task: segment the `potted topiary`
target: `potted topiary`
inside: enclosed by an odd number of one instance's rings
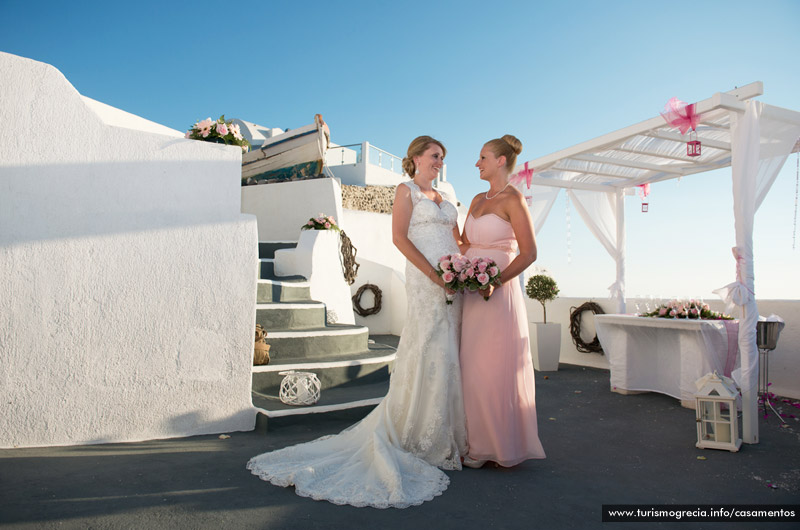
[[[537,371],[557,371],[559,362],[561,338],[561,323],[546,323],[546,303],[555,299],[559,292],[556,281],[549,275],[540,273],[530,277],[526,285],[526,292],[529,298],[536,300],[542,304],[544,322],[531,322],[531,348],[534,366]]]

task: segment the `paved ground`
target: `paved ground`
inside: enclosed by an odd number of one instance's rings
[[[280,425],[266,435],[254,432],[232,433],[229,439],[207,436],[139,443],[0,451],[0,528],[108,528],[185,529],[208,528],[301,529],[376,528],[424,530],[430,528],[524,529],[659,528],[797,528],[791,523],[665,523],[601,523],[602,504],[799,503],[800,496],[800,423],[792,419],[790,428],[782,428],[774,416],[761,420],[761,444],[744,446],[739,453],[696,449],[694,411],[681,408],[675,399],[655,394],[623,396],[610,392],[608,371],[562,365],[559,372],[536,375],[540,434],[548,459],[526,462],[512,469],[494,468],[448,472],[452,482],[446,493],[431,502],[404,510],[342,507],[297,497],[291,488],[278,488],[255,478],[244,467],[252,455],[342,430],[358,417],[351,412],[311,423]],[[787,414],[798,410],[782,404]]]

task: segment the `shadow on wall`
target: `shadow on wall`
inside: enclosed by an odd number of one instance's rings
[[[0,195],[0,247],[34,241],[93,236],[241,220],[239,175],[231,175],[231,163],[227,161],[209,161],[197,160],[180,162],[111,162],[37,165],[18,167],[0,167],[0,182],[4,190]],[[225,177],[231,182],[219,182]],[[141,175],[149,175],[145,181]]]

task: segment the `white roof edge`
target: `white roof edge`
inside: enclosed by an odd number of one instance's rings
[[[666,125],[664,120],[660,115],[641,122],[595,138],[542,157],[527,161],[528,165],[534,169],[550,166],[559,160],[592,151],[597,151],[614,144],[622,140],[645,132]],[[709,98],[696,103],[696,109],[698,113],[708,112],[717,108],[730,108],[730,110],[739,110],[739,108],[733,109],[736,103],[756,97],[763,94],[763,82],[757,81],[724,93],[716,93]],[[514,171],[516,173],[524,168],[524,163],[517,166]]]
[[[176,137],[184,138],[184,133],[117,108],[95,100],[86,96],[80,95],[89,109],[93,111],[107,125]]]

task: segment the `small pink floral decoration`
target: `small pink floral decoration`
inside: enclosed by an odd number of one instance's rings
[[[226,121],[223,114],[216,122],[208,118],[194,124],[191,129],[185,133],[185,138],[190,139],[194,139],[240,146],[243,152],[248,152],[250,148],[250,144],[242,135],[238,124],[233,124],[230,120]]]
[[[321,212],[317,217],[310,218],[301,228],[303,230],[331,230],[340,231],[340,228],[336,224],[335,219],[331,216],[327,216]]]

